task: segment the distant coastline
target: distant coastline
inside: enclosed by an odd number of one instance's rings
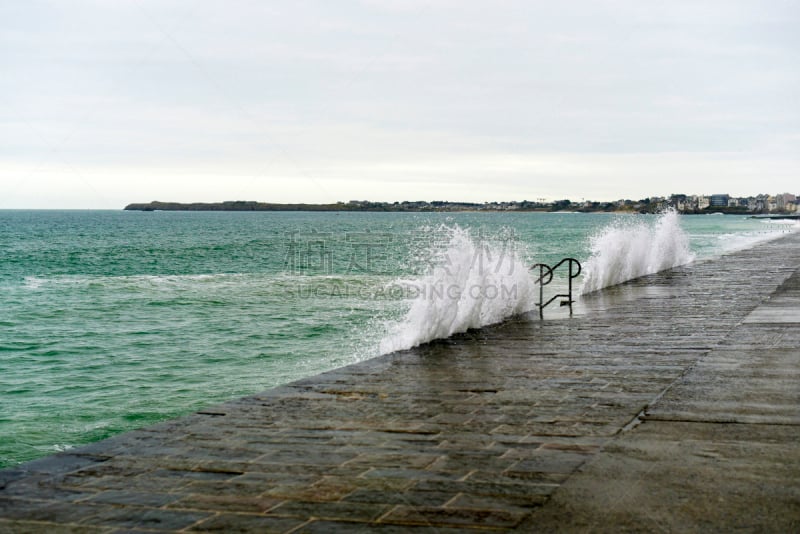
[[[500,203],[467,203],[442,201],[388,202],[353,201],[346,203],[340,202],[329,204],[318,204],[296,203],[291,204],[269,203],[253,201],[228,201],[213,203],[187,203],[154,201],[147,203],[133,203],[125,206],[124,210],[153,211],[368,211],[372,212],[473,211],[554,211],[551,204],[543,204],[530,202]]]
[[[686,206],[656,197],[635,202],[629,200],[614,202],[591,202],[574,203],[568,200],[559,200],[551,202],[516,201],[475,203],[440,201],[413,201],[391,202],[354,201],[323,204],[299,203],[271,203],[241,200],[207,203],[203,202],[189,203],[153,201],[146,203],[131,203],[123,208],[129,211],[289,211],[324,212],[572,212],[595,213],[657,213],[671,207],[682,213],[710,214],[715,213],[746,215],[766,214],[771,211],[754,210],[741,206],[706,206],[702,208]],[[777,216],[782,211],[772,211]]]

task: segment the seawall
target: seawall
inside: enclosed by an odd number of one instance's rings
[[[534,314],[442,341],[373,359],[0,472],[0,532],[119,532],[178,531],[333,532],[596,531],[709,530],[796,531],[800,523],[800,267],[800,234],[795,233],[755,248],[649,276],[585,297],[576,317],[542,321]]]

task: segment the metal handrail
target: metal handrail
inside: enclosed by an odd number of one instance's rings
[[[531,266],[529,270],[539,269],[539,277],[533,282],[539,284],[540,288],[539,293],[539,302],[537,306],[539,310],[540,319],[543,319],[543,309],[560,297],[566,297],[567,300],[561,300],[560,306],[569,306],[570,310],[570,315],[572,315],[572,304],[575,302],[572,297],[573,287],[572,280],[580,275],[582,270],[580,262],[574,258],[564,258],[552,267],[542,263],[538,263]],[[545,303],[543,287],[552,282],[553,276],[553,272],[566,262],[568,265],[568,294],[556,294]],[[573,271],[573,266],[577,266],[577,271]]]

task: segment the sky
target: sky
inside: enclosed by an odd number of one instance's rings
[[[635,199],[679,193],[749,195],[800,191],[800,3],[794,0],[648,1],[429,0],[244,1],[104,0],[0,2],[0,208],[81,208],[118,209],[131,202],[255,200],[265,202],[304,202],[436,200],[461,201]]]

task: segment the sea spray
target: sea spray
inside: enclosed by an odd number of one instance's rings
[[[435,240],[424,253],[431,265],[429,272],[412,279],[395,280],[392,284],[403,287],[406,293],[412,296],[409,309],[402,319],[388,324],[388,332],[380,342],[380,352],[385,353],[409,348],[435,339],[446,338],[457,333],[499,322],[511,316],[533,309],[535,305],[533,281],[515,243],[507,236],[498,240],[487,240],[459,226],[443,226],[437,231],[446,237],[437,247]]]
[[[617,219],[590,238],[590,256],[584,266],[584,274],[580,293],[584,294],[642,276],[654,273],[688,263],[694,260],[695,256],[690,249],[688,236],[680,227],[680,217],[675,210],[667,210],[651,222],[639,217]]]

